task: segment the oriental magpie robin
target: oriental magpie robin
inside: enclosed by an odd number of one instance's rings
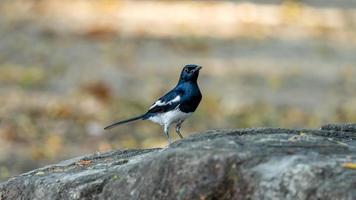
[[[169,144],[172,142],[169,136],[169,128],[172,124],[176,124],[176,132],[180,138],[184,138],[183,137],[180,132],[181,126],[185,119],[191,115],[195,111],[199,104],[202,98],[202,96],[198,86],[197,81],[199,75],[199,71],[202,67],[196,65],[190,64],[185,66],[181,72],[179,80],[176,86],[170,91],[160,98],[154,103],[152,105],[145,114],[132,118],[114,123],[104,128],[105,129],[110,129],[118,125],[138,120],[140,119],[145,120],[149,120],[153,122],[157,123],[163,126],[164,134],[167,136]]]

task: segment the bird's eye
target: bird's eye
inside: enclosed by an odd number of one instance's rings
[[[183,70],[186,72],[189,72],[188,68],[187,68]]]

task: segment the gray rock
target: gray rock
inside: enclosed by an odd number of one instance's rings
[[[322,126],[321,130],[310,130],[304,129],[296,130],[273,128],[262,128],[227,130],[214,130],[192,136],[176,142],[164,149],[126,150],[120,150],[75,158],[42,168],[14,177],[6,182],[0,184],[0,199],[139,199],[267,199],[356,199],[356,170],[352,163],[356,163],[356,124]]]
[[[356,128],[355,124],[328,124],[321,127],[322,130],[330,130],[339,131],[350,132],[354,132],[354,133],[356,132]]]

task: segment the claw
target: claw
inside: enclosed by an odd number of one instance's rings
[[[183,122],[184,121],[179,121],[181,122],[177,123],[176,128],[176,132],[179,136],[182,140],[183,138],[183,137],[181,133],[180,134],[180,129]]]

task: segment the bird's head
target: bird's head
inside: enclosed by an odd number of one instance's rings
[[[191,64],[187,64],[182,70],[180,77],[180,81],[186,82],[189,81],[197,81],[199,75],[199,71],[202,67],[197,65]]]

